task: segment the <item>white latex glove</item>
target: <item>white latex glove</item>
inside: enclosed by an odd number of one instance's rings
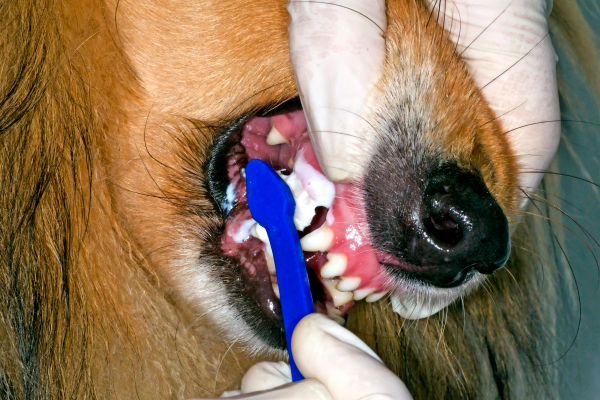
[[[466,61],[472,75],[492,108],[500,118],[522,167],[520,182],[521,188],[528,191],[535,191],[557,150],[561,131],[559,101],[556,77],[556,67],[557,57],[548,34],[547,17],[552,9],[552,0],[455,0],[451,2],[428,0],[430,8],[436,8],[436,14],[441,2],[440,23],[445,20],[445,26],[451,28],[451,38],[458,43],[457,51]],[[526,204],[525,197],[522,206]]]
[[[287,8],[290,15],[289,31],[290,54],[301,101],[304,109],[313,146],[323,172],[332,181],[350,180],[361,172],[357,167],[366,163],[359,160],[366,155],[365,146],[369,144],[374,131],[364,118],[371,92],[381,75],[385,54],[385,43],[384,36],[387,23],[385,9],[385,0],[328,0],[324,3],[301,0],[287,0]]]
[[[357,400],[361,399],[378,400],[411,400],[412,398],[403,382],[383,364],[379,358],[368,346],[352,333],[322,314],[311,314],[301,320],[294,331],[292,339],[292,349],[297,366],[306,379],[296,383],[291,383],[290,367],[284,363],[263,362],[255,365],[247,372],[242,381],[241,391],[225,393],[222,397],[241,399],[264,400],[284,399],[289,400]]]
[[[521,186],[524,190],[533,191],[537,188],[557,149],[560,136],[560,113],[555,69],[556,57],[548,32],[547,18],[552,0],[458,0],[451,2],[428,0],[430,7],[441,7],[439,18],[452,33],[451,37],[458,45],[458,52],[464,57],[475,80],[493,109],[500,118],[522,166]],[[290,27],[290,52],[300,93],[316,153],[326,175],[333,181],[350,180],[360,174],[355,162],[364,156],[372,130],[361,118],[368,106],[369,96],[380,74],[384,58],[384,41],[382,36],[386,26],[384,2],[380,0],[333,0],[338,6],[311,2],[288,0],[288,10],[291,16]]]

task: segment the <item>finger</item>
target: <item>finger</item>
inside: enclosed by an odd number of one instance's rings
[[[289,383],[279,388],[273,390],[257,392],[231,397],[228,398],[232,399],[263,400],[332,400],[332,398],[323,384],[316,380],[312,379],[306,379],[296,383]],[[209,400],[207,399],[194,399],[197,400]]]
[[[363,119],[367,109],[368,99],[381,75],[385,57],[385,42],[384,35],[387,24],[384,0],[332,0],[324,2],[317,1],[287,0],[287,8],[290,14],[289,35],[289,50],[300,97],[306,116],[312,143],[323,172],[331,181],[342,181],[351,180],[360,174],[364,163],[364,145],[375,132]]]
[[[235,396],[239,396],[241,393],[241,391],[239,390],[231,390],[233,391],[229,391],[223,392],[219,398],[230,398]]]
[[[546,0],[457,0],[441,10],[443,15],[439,18],[451,32],[451,39],[459,43],[458,52],[464,58],[475,81],[495,112],[500,118],[522,170],[528,172],[520,175],[520,187],[534,192],[555,154],[560,140],[560,113],[556,74],[556,56],[548,32],[547,16],[550,6]],[[437,2],[429,2],[430,7],[436,7]],[[526,205],[526,199],[522,200],[522,206]]]
[[[379,358],[368,346],[352,333],[321,314],[311,314],[303,319],[297,326],[294,332],[292,340],[292,349],[297,366],[306,378],[318,379],[327,389],[334,400],[371,399],[408,400],[412,398],[403,382],[384,365]]]
[[[241,393],[245,394],[254,392],[270,390],[292,382],[291,373],[289,365],[283,362],[261,362],[251,367],[243,377],[241,387]]]

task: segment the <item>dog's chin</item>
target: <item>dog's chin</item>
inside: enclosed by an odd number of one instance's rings
[[[411,320],[424,319],[429,317],[435,315],[457,301],[458,299],[462,299],[478,287],[487,278],[483,275],[475,272],[460,285],[452,288],[440,288],[419,280],[409,279],[395,282],[397,288],[395,292],[391,294],[389,299],[392,309],[403,318]]]
[[[217,138],[204,168],[205,185],[209,189],[214,208],[220,216],[221,223],[207,230],[181,229],[192,233],[178,244],[179,253],[173,262],[176,289],[188,310],[195,310],[194,323],[204,324],[209,320],[227,340],[242,344],[252,352],[277,352],[286,348],[285,337],[278,294],[276,272],[266,236],[260,226],[253,222],[246,203],[244,167],[250,159],[259,158],[271,163],[291,187],[298,205],[295,220],[304,252],[310,284],[316,311],[328,315],[342,325],[356,301],[390,301],[394,310],[403,317],[410,319],[425,318],[436,313],[476,287],[485,278],[477,272],[470,272],[458,282],[441,287],[411,274],[409,270],[418,268],[377,249],[371,244],[360,187],[349,184],[332,184],[321,174],[315,159],[310,157],[304,117],[297,101],[291,101],[270,113],[241,119],[224,130]],[[318,186],[318,192],[307,196],[306,185]],[[399,263],[408,268],[398,268]]]

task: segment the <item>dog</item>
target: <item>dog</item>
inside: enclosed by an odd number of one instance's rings
[[[249,158],[265,158],[289,176],[298,171],[291,136],[303,133],[303,118],[288,52],[286,2],[269,0],[217,2],[94,0],[67,2],[33,0],[3,3],[2,89],[0,98],[1,270],[0,390],[4,398],[180,398],[215,395],[237,387],[245,371],[257,361],[286,359],[281,316],[264,242],[240,225],[249,215],[244,198],[243,168]],[[554,270],[539,274],[539,258],[549,257],[543,219],[523,219],[512,236],[514,243],[526,237],[526,245],[513,246],[509,258],[510,228],[520,220],[517,160],[500,123],[477,88],[442,25],[433,22],[425,5],[417,0],[387,1],[386,65],[375,113],[367,118],[379,131],[367,172],[358,189],[347,190],[345,199],[369,234],[368,241],[387,278],[357,295],[326,285],[344,273],[320,276],[330,248],[306,248],[312,289],[319,310],[344,323],[374,349],[417,398],[550,398],[556,395],[557,375],[553,368],[541,367],[559,357],[554,337],[562,287]],[[394,313],[386,295],[387,289],[407,301],[454,302],[434,316],[413,322]],[[467,242],[446,265],[430,245],[429,238],[450,249]],[[323,205],[300,234],[308,238],[328,217]],[[264,151],[271,129],[291,121],[291,129]],[[449,213],[446,201],[476,222],[473,229]],[[494,235],[484,259],[476,243]],[[253,139],[264,147],[251,155]],[[574,24],[567,10],[562,25]]]

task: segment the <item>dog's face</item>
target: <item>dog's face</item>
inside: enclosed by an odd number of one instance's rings
[[[319,187],[310,197],[317,202],[301,228],[316,308],[340,319],[360,297],[373,301],[390,292],[407,310],[429,315],[469,291],[506,262],[509,251],[509,224],[517,209],[517,165],[501,127],[440,28],[429,21],[426,9],[410,1],[388,1],[387,56],[375,106],[364,117],[377,131],[363,164],[364,175],[355,183],[340,185],[325,181],[314,162],[289,60],[287,33],[288,16],[283,1],[205,1],[199,2],[147,0],[143,3],[123,0],[107,5],[106,10],[116,10],[115,38],[128,60],[137,83],[125,88],[128,100],[104,145],[107,169],[118,213],[163,282],[165,290],[191,318],[206,314],[230,336],[251,344],[263,343],[279,349],[285,346],[273,267],[260,232],[252,224],[245,199],[244,166],[251,158],[263,158],[284,174],[302,181],[311,170]]]

